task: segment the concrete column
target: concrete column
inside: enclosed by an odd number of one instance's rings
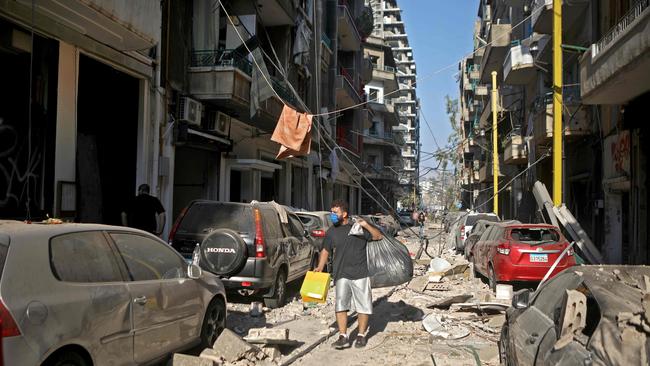
[[[58,67],[56,135],[55,154],[54,190],[56,199],[55,198],[54,210],[56,216],[60,210],[58,186],[58,182],[76,182],[76,141],[77,105],[78,81],[78,69],[79,53],[76,47],[61,41],[59,47],[59,63]]]

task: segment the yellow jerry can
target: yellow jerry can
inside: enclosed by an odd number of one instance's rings
[[[326,300],[330,284],[330,273],[308,271],[305,276],[300,292],[303,302],[309,302],[324,303]]]

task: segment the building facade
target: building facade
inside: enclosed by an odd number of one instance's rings
[[[642,122],[641,107],[649,98],[648,64],[650,15],[649,1],[564,1],[562,43],[563,69],[563,201],[603,253],[609,263],[650,263],[647,232],[647,180],[646,176],[647,128]],[[492,149],[498,149],[500,186],[506,188],[499,194],[499,211],[502,216],[532,222],[541,221],[531,189],[535,181],[540,180],[552,192],[553,168],[551,159],[553,134],[552,31],[552,0],[536,0],[515,3],[501,0],[481,0],[474,32],[474,53],[459,64],[461,125],[464,139],[459,153],[462,162],[459,180],[464,192],[462,199],[464,207],[481,211],[492,211]],[[497,71],[498,107],[498,145],[492,146],[491,71]]]

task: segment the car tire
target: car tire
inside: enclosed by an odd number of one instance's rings
[[[266,307],[273,309],[279,308],[285,305],[287,294],[287,277],[285,269],[280,269],[276,278],[273,291],[273,297],[265,298],[264,301]]]
[[[509,348],[509,341],[508,343],[509,333],[507,323],[504,323],[501,332],[500,338],[498,342],[499,357],[501,366],[509,366],[513,363],[510,361]]]
[[[207,307],[204,318],[200,334],[201,340],[201,349],[214,347],[213,346],[219,336],[225,328],[226,324],[226,306],[224,302],[221,298],[214,298]]]
[[[91,365],[85,357],[78,353],[74,351],[64,351],[56,353],[42,365],[47,366],[89,366]]]
[[[488,269],[488,276],[489,286],[492,291],[496,291],[496,287],[497,283],[496,275],[493,267],[492,264],[489,264]]]

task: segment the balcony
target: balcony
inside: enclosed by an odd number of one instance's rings
[[[335,83],[336,91],[336,100],[338,108],[348,108],[361,103],[361,98],[358,92],[354,88],[352,79],[348,72],[341,68],[341,74],[337,75]]]
[[[480,70],[482,83],[491,83],[491,71],[501,71],[506,54],[511,44],[510,38],[511,32],[511,24],[491,24],[488,33],[487,41],[489,45],[485,49],[485,55],[482,57]]]
[[[585,136],[590,134],[589,121],[585,109],[579,105],[567,106],[568,111],[563,112],[564,137],[569,141],[576,138]],[[542,111],[535,116],[534,125],[534,137],[537,145],[550,145],[552,143],[553,131],[553,106],[552,101],[547,101]]]
[[[262,102],[260,113],[251,120],[249,110],[252,66],[246,57],[230,50],[209,51],[196,51],[192,53],[191,62],[188,72],[189,84],[189,92],[199,100],[212,103],[223,108],[231,110],[243,121],[267,131],[272,131],[275,127],[283,106],[283,102],[274,97]],[[295,96],[285,87],[283,82],[273,79],[273,87],[281,97],[292,104],[297,105]]]
[[[575,22],[582,21],[586,15],[586,10],[588,9],[590,0],[571,0],[569,1],[563,1],[562,12],[563,42],[571,43],[570,31],[574,29]],[[535,0],[532,9],[531,22],[533,27],[533,31],[542,34],[552,34],[553,26],[553,0]]]
[[[279,26],[293,26],[297,15],[295,6],[293,5],[292,0],[258,0],[257,5],[259,17],[263,24],[268,27]]]
[[[325,33],[321,33],[321,59],[322,61],[321,68],[323,72],[327,72],[333,55],[332,44],[331,40]]]
[[[533,81],[536,76],[536,69],[532,55],[528,46],[522,45],[518,45],[510,48],[503,65],[503,70],[504,84],[513,85],[526,85]]]
[[[479,174],[479,180],[477,180],[481,183],[485,183],[492,182],[493,178],[493,174],[492,172],[493,168],[491,162],[488,162],[480,167]]]
[[[584,104],[623,104],[649,90],[650,80],[650,59],[648,55],[650,51],[650,0],[641,0],[610,30],[581,57],[580,62],[581,95]]]
[[[343,51],[357,51],[361,49],[361,37],[357,29],[355,21],[346,5],[338,5],[338,25],[339,45],[339,49]]]
[[[511,135],[508,136],[504,150],[504,164],[511,164],[513,165],[525,163],[527,162],[527,154],[526,145],[524,139],[521,135]]]
[[[493,123],[492,118],[492,105],[491,100],[486,100],[484,107],[481,113],[479,124],[480,128],[485,129],[491,128]],[[501,107],[501,100],[497,104],[497,113],[505,112],[507,110]]]
[[[373,65],[372,77],[373,79],[382,80],[384,85],[384,93],[391,93],[398,90],[398,85],[395,72],[395,68],[391,66],[383,65],[385,66],[377,65]]]
[[[369,83],[373,78],[374,74],[374,69],[375,65],[373,64],[369,58],[363,58],[361,62],[361,70],[360,74],[362,83],[365,84]]]
[[[383,12],[385,13],[390,12],[401,12],[401,9],[398,7],[397,6],[393,7],[386,4],[387,5],[383,8]]]
[[[480,78],[480,65],[475,65],[469,65],[468,67],[468,71],[469,79],[473,81],[481,79]]]
[[[392,132],[388,131],[377,131],[369,130],[368,134],[364,136],[363,140],[364,144],[380,145],[385,146],[395,146],[395,136]]]
[[[474,91],[475,95],[480,96],[487,96],[488,94],[488,87],[485,85],[475,85]]]

